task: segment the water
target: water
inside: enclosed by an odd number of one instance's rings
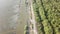
[[[7,33],[10,31],[15,31],[16,29],[17,24],[18,26],[17,21],[19,17],[19,12],[20,12],[19,8],[19,4],[20,0],[0,0],[0,34],[13,34],[13,33]],[[15,32],[14,34],[17,34]]]
[[[24,30],[25,32],[24,28],[26,24],[29,20],[29,12],[28,8],[29,8],[25,2],[27,1],[25,0],[0,0],[0,34],[24,34]]]

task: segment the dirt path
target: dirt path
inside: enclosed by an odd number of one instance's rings
[[[33,25],[33,29],[31,31],[35,32],[33,33],[35,34],[39,34],[37,32],[36,23],[34,13],[32,4],[32,0],[31,1],[31,13],[32,17],[31,15],[32,19],[29,20],[31,21]]]

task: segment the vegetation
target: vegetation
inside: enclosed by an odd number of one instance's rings
[[[35,17],[37,22],[37,29],[39,34],[60,34],[60,0],[33,0],[33,8],[35,13]]]
[[[28,29],[29,28],[26,24],[24,29],[24,31],[25,29],[24,34],[29,34]]]

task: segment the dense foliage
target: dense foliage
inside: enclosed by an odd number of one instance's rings
[[[60,0],[33,0],[33,8],[35,13],[35,17],[37,22],[37,26],[38,32],[40,34],[60,34]]]

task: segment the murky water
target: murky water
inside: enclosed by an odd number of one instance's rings
[[[28,8],[30,7],[27,7],[26,0],[0,0],[0,34],[24,34],[24,28],[26,24],[29,20],[29,12]]]
[[[15,32],[16,28],[16,25],[18,25],[17,22],[19,15],[20,9],[19,8],[19,4],[20,0],[0,0],[0,34],[15,34],[17,33],[12,33],[9,31],[11,31]],[[8,32],[10,32],[10,33],[6,33]]]

